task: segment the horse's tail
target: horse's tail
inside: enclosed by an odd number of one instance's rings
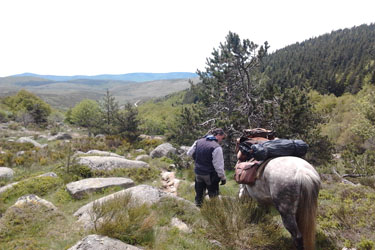
[[[299,178],[301,186],[301,190],[297,212],[297,221],[298,227],[302,235],[304,244],[304,250],[314,250],[315,248],[316,219],[317,211],[317,203],[320,186],[320,178],[318,174],[312,172],[307,173],[303,171],[303,173],[300,173]]]

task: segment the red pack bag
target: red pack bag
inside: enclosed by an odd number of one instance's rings
[[[260,162],[256,161],[252,161],[248,162],[238,162],[235,167],[235,174],[234,178],[237,183],[242,184],[246,184],[250,185],[254,184],[255,181],[257,176],[257,170],[260,164]]]

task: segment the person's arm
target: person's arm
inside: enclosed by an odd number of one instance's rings
[[[216,172],[221,180],[226,180],[226,178],[224,168],[224,163],[223,152],[221,147],[217,147],[212,153],[213,161],[212,161]]]
[[[196,148],[196,142],[197,144],[196,140],[194,143],[187,152],[188,157],[189,156],[193,156],[194,153]]]

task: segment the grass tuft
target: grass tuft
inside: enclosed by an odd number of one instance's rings
[[[94,221],[94,232],[101,235],[105,235],[109,237],[118,239],[126,243],[134,245],[135,244],[145,246],[151,246],[155,239],[154,227],[156,224],[156,214],[152,212],[149,206],[145,205],[135,206],[131,201],[131,195],[126,195],[122,196],[119,196],[114,199],[101,203],[94,203],[93,210],[91,216]]]
[[[206,229],[208,234],[213,238],[217,240],[227,247],[231,249],[287,249],[287,245],[282,245],[287,243],[280,243],[285,241],[282,235],[282,231],[279,225],[275,223],[270,215],[266,214],[266,210],[259,207],[255,201],[249,199],[243,200],[231,197],[223,197],[221,198],[211,199],[203,204],[201,211],[202,214],[209,224]]]

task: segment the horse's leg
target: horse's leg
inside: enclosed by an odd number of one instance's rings
[[[284,196],[280,199],[274,200],[274,203],[276,208],[279,212],[281,216],[284,225],[291,235],[293,239],[293,242],[297,249],[298,250],[304,250],[303,241],[302,235],[298,228],[296,217],[298,202],[297,203],[297,198],[292,195],[291,196],[290,192],[288,196]]]
[[[239,187],[239,191],[238,196],[241,200],[242,199],[246,197],[250,197],[249,193],[248,192],[245,184],[240,184]]]
[[[304,250],[303,241],[302,235],[298,228],[297,221],[296,223],[296,218],[295,214],[287,213],[282,213],[280,212],[282,219],[283,223],[285,227],[290,233],[293,239],[293,242],[297,250]]]

